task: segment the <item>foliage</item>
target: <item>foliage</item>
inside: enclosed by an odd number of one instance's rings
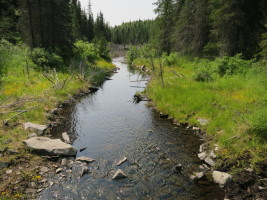
[[[239,55],[232,57],[219,58],[212,61],[205,59],[194,59],[182,56],[178,54],[172,54],[175,58],[175,63],[170,67],[164,67],[164,88],[157,73],[152,73],[152,78],[146,93],[153,101],[157,109],[168,114],[179,122],[188,122],[201,126],[197,119],[208,119],[209,123],[201,128],[210,136],[213,137],[215,142],[221,147],[220,155],[227,157],[236,158],[246,151],[251,152],[252,157],[251,163],[263,158],[267,150],[266,142],[267,120],[267,107],[266,103],[267,95],[267,82],[266,69],[261,62],[257,63],[245,60]],[[137,66],[144,65],[152,70],[150,59],[139,58],[134,61]],[[156,71],[160,70],[159,59],[154,59]],[[219,76],[219,68],[223,66],[223,76]]]
[[[217,73],[221,76],[228,75],[232,75],[235,73],[245,73],[250,67],[251,69],[252,63],[254,61],[246,60],[242,59],[242,55],[240,54],[235,55],[237,56],[231,57],[226,57],[218,58],[216,59],[216,63]]]
[[[74,53],[77,59],[83,60],[84,59],[91,63],[93,63],[98,59],[100,58],[98,52],[98,51],[95,44],[94,43],[84,42],[80,40],[76,42],[75,45]]]
[[[63,61],[62,57],[59,56],[52,52],[49,52],[43,48],[34,48],[32,52],[32,58],[33,62],[36,66],[36,69],[39,70],[44,70],[49,68],[52,69],[52,68],[59,69],[63,69]]]
[[[129,51],[128,49],[127,54],[126,56],[129,63],[131,63],[140,56],[140,53],[137,47],[133,46],[130,46]]]

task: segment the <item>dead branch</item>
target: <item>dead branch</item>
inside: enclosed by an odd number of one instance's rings
[[[33,107],[27,110],[24,110],[18,113],[10,118],[6,120],[5,119],[3,124],[6,125],[8,124],[8,122],[18,116],[23,114],[24,113],[28,112],[37,108],[41,106],[40,105]]]

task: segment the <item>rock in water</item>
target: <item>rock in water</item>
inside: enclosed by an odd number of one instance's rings
[[[91,158],[85,157],[80,157],[76,158],[76,161],[90,163],[95,161],[95,160]]]
[[[25,123],[24,126],[25,130],[29,130],[37,132],[39,134],[43,134],[44,132],[47,128],[47,127],[46,125],[42,125],[36,124],[29,122]]]
[[[63,132],[65,133],[62,133],[62,137],[64,141],[64,142],[69,143],[70,143],[70,138],[67,132]]]
[[[124,157],[122,159],[117,162],[117,166],[119,166],[128,160],[126,159],[128,158]]]
[[[43,153],[47,155],[67,156],[76,156],[77,152],[77,151],[74,147],[70,145],[65,143],[58,139],[52,139],[45,137],[35,137],[27,140],[23,141],[26,146],[31,149],[38,152]]]
[[[83,166],[81,170],[80,175],[81,177],[84,176],[84,175],[89,173],[89,171],[88,167],[84,166]]]
[[[219,186],[223,188],[224,187],[232,180],[232,176],[230,174],[218,171],[214,171],[212,174],[213,179],[215,183],[219,184]]]
[[[121,169],[117,170],[117,171],[114,175],[112,179],[114,180],[117,179],[122,179],[127,177]]]

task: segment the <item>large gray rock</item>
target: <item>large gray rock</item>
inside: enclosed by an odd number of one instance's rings
[[[24,141],[24,144],[29,148],[35,151],[49,155],[68,156],[76,156],[77,152],[77,150],[72,146],[63,142],[59,139],[52,139],[45,137],[35,137]]]
[[[230,174],[223,172],[218,171],[214,171],[212,174],[213,179],[215,183],[219,184],[219,186],[223,188],[224,187],[232,180],[232,176]]]
[[[46,125],[42,125],[36,124],[29,122],[25,123],[24,126],[25,130],[28,130],[37,132],[39,134],[43,134],[44,132],[47,128],[47,127]]]

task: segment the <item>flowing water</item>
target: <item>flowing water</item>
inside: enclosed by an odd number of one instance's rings
[[[138,91],[142,91],[147,82],[138,80],[147,80],[148,77],[122,63],[123,58],[117,58],[112,61],[120,70],[112,76],[112,80],[105,82],[96,93],[85,96],[66,110],[64,124],[54,131],[58,132],[67,131],[71,136],[74,145],[78,150],[87,147],[84,151],[79,152],[77,156],[85,156],[96,159],[95,163],[90,163],[88,166],[90,173],[81,177],[78,175],[78,166],[72,165],[72,174],[68,173],[67,168],[60,174],[54,175],[49,178],[56,184],[43,191],[40,195],[39,199],[93,199],[113,200],[118,199],[137,200],[142,199],[165,200],[182,199],[180,200],[199,199],[208,200],[219,199],[223,199],[224,193],[212,184],[206,181],[202,181],[198,183],[190,180],[189,176],[196,170],[201,163],[197,156],[200,140],[189,131],[177,127],[169,120],[161,119],[156,111],[145,104],[148,102],[133,103],[133,95]],[[117,180],[112,180],[112,177],[118,169],[122,169],[128,178]],[[115,165],[117,161],[125,156],[128,160],[120,166]],[[181,173],[177,173],[174,169],[177,164],[182,164],[183,169]]]

